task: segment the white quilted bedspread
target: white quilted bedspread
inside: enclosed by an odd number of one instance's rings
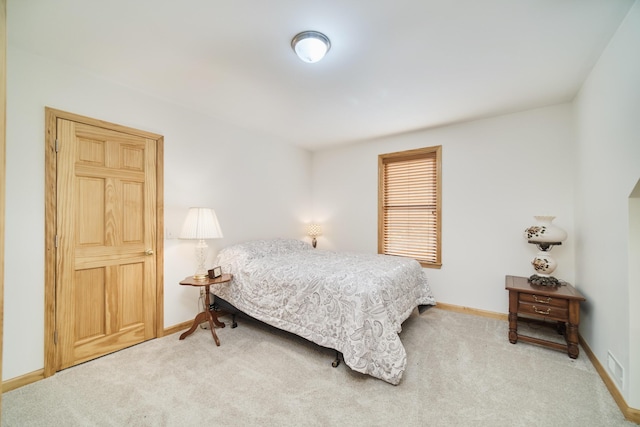
[[[400,383],[406,364],[406,352],[400,340],[401,325],[418,305],[434,305],[435,301],[422,268],[416,260],[382,255],[327,251],[313,248],[306,242],[290,239],[274,239],[253,241],[228,247],[219,252],[216,263],[222,267],[223,272],[234,274],[233,281],[213,288],[213,292],[247,314],[270,325],[291,332],[320,345],[338,350],[342,353],[346,364],[353,370],[382,379],[392,384]]]

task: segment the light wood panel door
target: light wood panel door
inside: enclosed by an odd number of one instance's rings
[[[59,118],[56,124],[57,154],[56,247],[56,307],[57,369],[62,369],[144,341],[155,337],[156,325],[156,140]]]

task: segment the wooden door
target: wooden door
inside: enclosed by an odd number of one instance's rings
[[[56,209],[56,329],[56,371],[153,338],[156,334],[156,140],[66,119],[58,118],[56,125],[57,152]]]

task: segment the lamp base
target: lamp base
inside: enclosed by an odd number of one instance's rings
[[[193,276],[194,280],[205,280],[208,276],[208,271],[205,267],[206,262],[208,253],[208,246],[204,239],[200,239],[197,244],[195,248],[196,260],[198,266]]]
[[[551,276],[541,276],[535,274],[529,277],[529,282],[535,285],[542,286],[555,287],[561,285],[560,281],[556,278]]]

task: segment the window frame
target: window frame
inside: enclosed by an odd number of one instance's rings
[[[425,158],[434,157],[435,167],[435,187],[436,194],[435,201],[436,205],[434,210],[436,215],[435,227],[435,260],[432,261],[417,259],[421,266],[428,268],[441,268],[442,264],[442,212],[441,208],[442,204],[442,145],[434,146],[383,154],[378,155],[378,254],[385,254],[384,241],[385,212],[384,197],[386,184],[385,179],[385,165],[391,163],[396,163]],[[414,257],[408,254],[404,255],[395,253],[393,255],[404,256],[415,259]]]

